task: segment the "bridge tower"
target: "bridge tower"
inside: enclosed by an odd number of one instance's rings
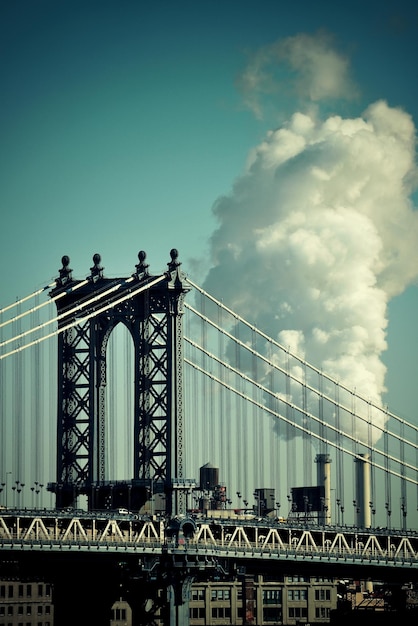
[[[154,493],[164,493],[166,498],[166,513],[171,516],[184,512],[185,495],[181,488],[183,481],[182,348],[182,318],[184,297],[188,290],[176,250],[172,249],[167,271],[159,276],[150,276],[144,251],[139,252],[135,273],[127,278],[104,278],[100,255],[95,253],[87,280],[73,280],[69,256],[62,257],[62,268],[50,295],[56,302],[60,332],[58,345],[57,473],[57,481],[49,484],[48,489],[56,494],[57,508],[74,506],[80,493],[87,496],[89,509],[124,508],[139,510]],[[107,371],[106,350],[110,335],[117,324],[124,324],[132,337],[134,349],[134,447],[132,475],[123,480],[110,480],[106,470],[105,447],[106,438],[105,425],[106,406],[105,393]]]

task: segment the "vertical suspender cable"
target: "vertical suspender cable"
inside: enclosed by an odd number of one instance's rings
[[[295,465],[296,461],[295,436],[295,430],[291,423],[294,418],[293,409],[286,403],[286,417],[288,421],[286,427],[287,464],[287,489],[288,499],[292,509],[292,500],[291,489],[295,486]],[[289,348],[286,352],[286,380],[285,384],[286,390],[286,397],[288,401],[291,401],[291,389],[290,382],[291,384],[290,371],[290,355]]]
[[[405,479],[405,456],[404,433],[404,424],[402,421],[401,426],[401,434],[402,438],[400,442],[400,462],[401,484],[401,501],[400,505],[401,513],[401,525],[403,530],[406,530],[407,526],[407,487]]]
[[[244,474],[244,469],[246,466],[245,460],[243,458],[245,453],[244,450],[244,441],[243,432],[245,427],[243,423],[243,413],[242,408],[244,404],[240,398],[236,397],[234,402],[235,406],[235,418],[237,430],[237,464],[238,474],[240,478],[240,485],[239,489],[243,490],[244,500],[247,496],[247,479],[246,470]],[[240,359],[240,351],[238,340],[235,344],[235,358],[234,367],[240,371],[241,364]],[[240,330],[238,320],[234,324],[234,336],[236,340],[240,339]],[[242,392],[242,382],[240,378],[236,382],[237,388]]]
[[[237,462],[236,455],[233,463],[232,455],[227,452],[231,447],[236,451],[236,446],[233,440],[237,430],[232,428],[232,423],[237,424],[237,420],[232,418],[232,402],[231,404],[232,394],[225,388],[223,390],[225,414],[224,418],[223,418],[226,423],[226,456],[227,460],[226,467],[226,473],[230,484],[228,485],[231,491],[233,484],[235,488],[239,488],[237,483],[238,479],[237,475],[233,475],[236,470]],[[230,373],[228,368],[224,368],[223,379],[228,386],[230,382]],[[222,349],[222,359],[226,359],[224,346]]]
[[[276,497],[276,502],[280,504],[280,482],[278,462],[279,454],[279,443],[280,439],[276,435],[274,418],[270,417],[269,422],[269,430],[268,435],[269,441],[270,477],[271,485],[276,486],[275,499]],[[275,396],[274,373],[274,368],[270,367],[268,374],[268,387],[272,395],[271,396],[268,401],[273,411],[277,411],[277,399]],[[268,342],[267,347],[268,361],[272,363],[272,346],[271,342]],[[278,507],[278,515],[280,514],[280,510]],[[278,427],[280,422],[276,421]]]
[[[204,375],[202,383],[201,406],[201,412],[203,423],[202,431],[203,441],[209,442],[209,447],[210,455],[213,454],[210,437],[211,430],[210,423],[208,428],[207,402],[206,404],[208,389],[208,384],[207,377]],[[200,339],[202,347],[206,350],[207,348],[207,327],[202,317],[200,325]],[[202,367],[204,371],[207,371],[207,357],[204,352],[201,356],[202,360]],[[201,311],[204,316],[205,314],[205,298],[204,294],[201,294]],[[204,463],[211,461],[213,459],[207,458]]]
[[[225,391],[222,385],[218,385],[217,391],[218,401],[217,417],[216,421],[219,432],[218,444],[220,449],[220,457],[221,461],[220,465],[229,477],[229,473],[226,464],[227,458],[228,442],[227,425],[230,416],[225,413],[224,403],[225,395]],[[223,333],[218,331],[217,335],[218,343],[217,347],[219,360],[218,367],[218,376],[220,380],[223,380],[224,374],[222,364],[224,357],[224,337]],[[223,308],[217,305],[217,319],[218,325],[221,329],[223,326]],[[231,489],[231,485],[227,483],[227,489]],[[230,495],[227,490],[227,497],[230,497]]]
[[[31,479],[32,484],[33,480],[39,482],[41,474],[41,459],[43,459],[43,421],[41,417],[41,397],[40,393],[41,387],[41,350],[43,350],[40,344],[36,344],[33,348],[32,357],[32,363],[34,375],[31,379],[34,384],[33,395],[34,402],[33,402],[35,434],[31,441],[35,441],[34,460],[34,466]],[[39,311],[36,309],[33,319],[33,326],[39,326]],[[35,295],[35,309],[39,302],[39,295]]]
[[[326,451],[324,442],[325,434],[324,412],[323,407],[323,382],[322,371],[318,373],[318,415],[320,422],[319,433],[321,438],[320,449],[320,454],[324,454],[328,451]]]
[[[128,448],[128,452],[127,456],[129,463],[127,470],[128,472],[127,476],[133,476],[134,461],[133,444],[134,421],[133,416],[133,404],[132,400],[133,392],[133,370],[132,366],[133,346],[133,340],[130,332],[125,332],[124,353],[125,357],[124,362],[124,380],[127,384],[126,411],[126,422],[129,430],[128,430],[126,438]]]
[[[115,329],[113,329],[108,340],[107,349],[106,347],[108,368],[107,368],[109,380],[107,386],[107,390],[111,392],[108,404],[108,409],[104,412],[108,417],[105,432],[108,428],[109,436],[104,439],[106,443],[105,448],[107,452],[107,460],[105,457],[105,468],[107,468],[107,478],[119,476],[120,468],[116,467],[120,440],[118,433],[120,436],[121,424],[116,424],[117,416],[117,407],[118,377],[116,355],[116,336]]]
[[[390,463],[388,453],[388,440],[389,434],[387,428],[387,421],[384,433],[384,451],[385,473],[385,506],[387,517],[387,526],[390,530],[391,526],[391,515],[392,511],[391,498],[391,482]]]
[[[52,379],[55,383],[54,385],[50,385],[51,378],[48,378],[48,382],[46,386],[47,392],[47,398],[49,399],[48,414],[48,426],[47,431],[49,434],[48,448],[49,462],[47,466],[48,472],[48,476],[54,476],[56,473],[57,437],[57,396],[56,369],[55,356],[57,352],[56,338],[50,338],[47,343],[48,351],[48,367],[46,371],[52,372],[52,367],[54,371]],[[53,507],[53,495],[51,491],[49,506]],[[43,483],[45,483],[45,478],[43,478]]]
[[[373,436],[372,413],[372,408],[370,403],[368,403],[369,417],[369,437],[370,459],[370,466],[371,494],[371,502],[370,502],[372,521],[373,526],[374,516],[376,512],[377,500],[376,502],[378,496],[376,490],[376,470],[374,460],[375,462],[375,455],[373,443]]]
[[[416,469],[416,479],[417,483],[416,494],[416,509],[418,513],[418,430],[416,433],[416,463],[415,461]]]
[[[355,423],[356,411],[356,394],[355,389],[352,392],[351,423],[352,451],[354,460],[356,457],[357,452],[356,447],[356,427]],[[358,505],[357,501],[356,484],[356,478],[355,463],[352,463],[352,491],[354,511],[354,523],[356,523],[357,516],[356,515],[356,509]]]
[[[310,437],[308,431],[303,431],[303,480],[304,480],[303,484],[307,486],[311,484],[312,468],[312,450]],[[307,393],[306,378],[307,374],[306,369],[306,362],[303,362],[303,371],[302,394],[302,407],[303,415],[302,419],[305,420],[305,416],[307,411]]]
[[[6,404],[6,370],[7,362],[0,359],[0,480],[5,483],[5,488],[6,490],[7,466],[6,431],[6,417],[7,413]],[[0,344],[3,338],[3,332],[0,328]],[[6,502],[7,494],[3,493],[3,501]],[[0,347],[0,354],[4,350]]]
[[[341,449],[344,443],[341,431],[340,409],[339,396],[339,385],[335,384],[335,404],[336,418],[337,436],[336,434],[337,442],[337,452],[336,450],[337,460],[336,466],[337,476],[336,489],[337,523],[343,523],[340,514],[344,509],[344,455]]]
[[[25,474],[24,462],[25,454],[25,441],[23,421],[24,399],[24,387],[23,354],[17,354],[14,363],[14,379],[13,383],[14,393],[14,404],[12,412],[15,428],[15,432],[14,441],[15,447],[13,451],[14,455],[14,466],[13,477],[15,480],[16,490],[16,506],[20,506],[21,502],[21,490],[23,489],[20,485],[25,483],[26,479]],[[16,326],[16,334],[21,333],[21,323],[20,319],[15,322]],[[17,308],[19,314],[20,312],[20,303]]]
[[[249,459],[252,455],[255,461],[254,468],[254,476],[253,476],[256,487],[262,487],[264,484],[264,455],[266,452],[263,453],[264,429],[264,420],[257,420],[258,410],[256,404],[258,397],[258,389],[256,385],[252,385],[252,395],[254,402],[252,406],[252,415],[251,419],[252,423],[254,445],[252,447],[254,452],[251,456],[251,451],[249,451]],[[258,360],[256,355],[257,343],[257,335],[254,328],[251,331],[251,345],[253,352],[251,356],[252,374],[252,380],[258,382],[258,373],[257,369]]]

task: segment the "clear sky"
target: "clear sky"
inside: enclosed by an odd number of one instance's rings
[[[344,267],[350,266],[356,240],[361,233],[362,250],[370,248],[366,271],[373,269],[379,289],[370,300],[360,299],[355,307],[370,312],[356,341],[366,343],[377,328],[372,359],[378,355],[387,367],[385,399],[393,411],[412,420],[417,419],[418,333],[416,319],[418,312],[416,214],[415,126],[418,122],[418,8],[415,2],[309,2],[281,3],[273,0],[136,2],[129,0],[3,0],[0,4],[0,212],[0,307],[25,295],[57,276],[62,254],[69,254],[75,278],[87,276],[94,253],[100,252],[107,276],[131,274],[140,249],[146,250],[152,274],[165,270],[171,247],[178,247],[185,271],[200,284],[214,265],[224,273],[219,296],[234,292],[234,272],[240,269],[243,252],[237,253],[229,273],[222,270],[223,252],[237,249],[237,242],[254,242],[254,262],[257,271],[238,284],[249,295],[268,266],[259,246],[279,246],[301,232],[290,228],[295,213],[280,211],[268,222],[261,200],[267,193],[276,194],[272,179],[295,198],[309,170],[280,167],[292,157],[277,161],[284,148],[294,150],[295,144],[268,132],[283,128],[304,145],[291,153],[303,156],[317,180],[330,180],[330,158],[341,164],[340,189],[357,190],[359,171],[369,169],[374,193],[358,185],[359,200],[328,194],[326,208],[338,213],[340,231],[347,225],[350,243],[344,253]],[[329,361],[329,355],[317,352],[306,331],[303,348],[311,361]],[[318,212],[321,228],[316,231],[320,245],[332,247]],[[264,182],[264,156],[275,169],[272,178]],[[311,257],[292,267],[299,278],[305,262],[312,268]],[[277,239],[256,238],[262,230],[277,234]],[[361,118],[374,140],[365,142]],[[350,218],[360,205],[361,221]],[[246,175],[250,170],[253,183],[249,192]],[[327,278],[325,262],[316,268]],[[216,270],[205,283],[209,286],[216,278]],[[285,204],[286,198],[278,195],[275,202]],[[251,318],[251,309],[244,307],[243,314]],[[264,310],[257,323],[271,314]],[[386,331],[388,350],[382,348]],[[234,293],[233,304],[243,300]],[[343,124],[336,119],[357,121]]]

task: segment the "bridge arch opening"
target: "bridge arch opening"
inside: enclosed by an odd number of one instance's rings
[[[118,323],[112,329],[109,335],[106,348],[106,380],[105,403],[105,480],[129,480],[133,478],[134,468],[134,346],[132,337],[130,332],[124,323]]]

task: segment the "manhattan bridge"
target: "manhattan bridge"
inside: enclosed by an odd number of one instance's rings
[[[142,611],[140,623],[152,624],[155,610],[167,598],[167,624],[188,624],[187,597],[192,581],[225,576],[248,577],[253,572],[279,566],[289,571],[326,569],[330,574],[417,580],[418,565],[418,425],[399,417],[290,351],[200,287],[183,272],[174,248],[166,272],[153,276],[142,251],[129,277],[107,277],[96,253],[87,279],[74,279],[68,256],[63,257],[59,275],[52,283],[1,309],[0,326],[0,548],[3,562],[17,562],[32,571],[42,562],[46,573],[63,577],[68,585],[76,579],[94,588],[91,578],[110,593],[109,568],[135,590]]]

